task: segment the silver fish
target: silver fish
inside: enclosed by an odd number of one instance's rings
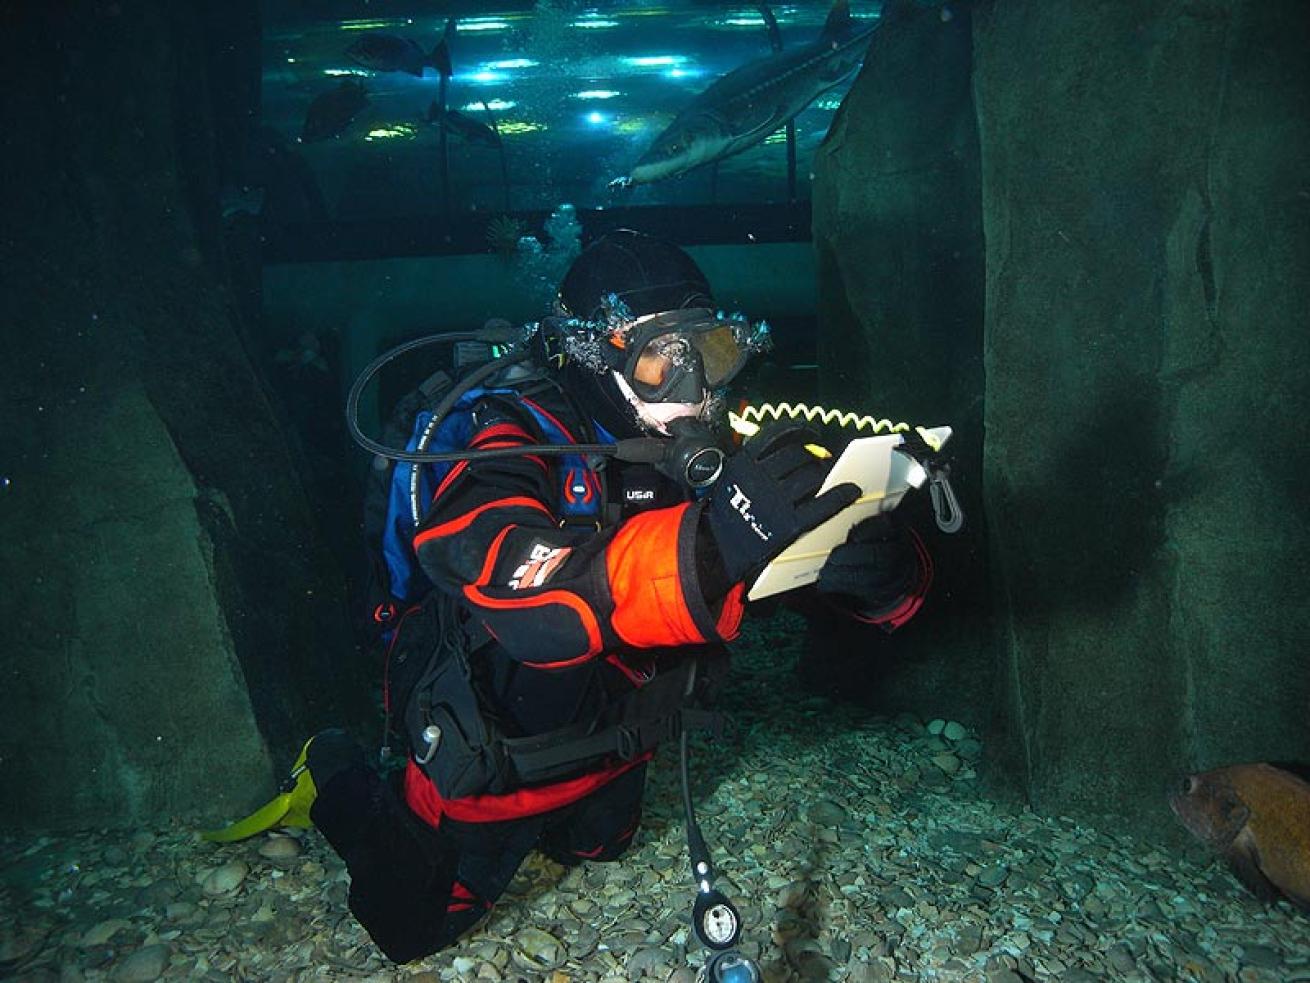
[[[448,129],[469,142],[482,144],[494,148],[500,146],[501,141],[496,129],[456,110],[442,110],[436,101],[429,105],[426,120]]]
[[[422,77],[426,67],[432,67],[442,76],[449,77],[452,73],[448,42],[449,32],[440,39],[431,51],[426,51],[412,39],[379,32],[366,32],[346,49],[346,55],[362,67],[381,72],[403,72]]]
[[[879,23],[859,24],[850,17],[849,0],[835,0],[819,37],[807,45],[771,54],[746,64],[721,77],[691,102],[656,139],[627,176],[611,181],[610,188],[622,188],[664,179],[744,151],[759,143],[798,114],[818,96],[850,77],[861,65],[870,37]]]

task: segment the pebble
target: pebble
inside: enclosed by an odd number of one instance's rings
[[[665,979],[670,971],[672,960],[672,953],[658,947],[643,947],[634,952],[627,962],[628,979],[632,981],[636,981],[647,975],[657,979]]]
[[[460,978],[463,978],[472,973],[478,967],[478,961],[473,958],[465,956],[456,956],[450,963]]]
[[[244,861],[234,860],[211,871],[204,878],[201,885],[203,893],[212,897],[227,895],[236,891],[249,872],[249,867]]]
[[[961,765],[961,761],[955,754],[948,752],[943,752],[933,756],[931,761],[939,768],[948,775],[954,774],[959,771]]]
[[[944,731],[946,726],[946,721],[942,719],[932,719],[926,726],[927,733],[933,736],[941,735]]]
[[[793,881],[782,888],[778,893],[775,900],[776,907],[783,909],[799,908],[806,898],[810,886],[804,881]]]
[[[566,957],[567,951],[557,938],[546,931],[532,927],[528,927],[518,931],[513,939],[514,946],[512,957],[514,963],[522,969],[539,972],[557,968]]]
[[[1275,950],[1267,946],[1259,945],[1242,946],[1242,960],[1246,965],[1274,969],[1279,968],[1284,964],[1281,955]]]
[[[259,847],[259,855],[274,862],[284,862],[293,860],[301,855],[302,850],[299,840],[292,836],[273,835],[266,839]]]
[[[957,743],[954,748],[955,752],[965,759],[971,761],[975,761],[982,756],[983,745],[978,741],[971,738],[965,738]]]
[[[1075,901],[1080,901],[1092,892],[1095,887],[1094,881],[1087,873],[1077,872],[1064,879],[1062,886],[1067,897]]]
[[[845,823],[848,818],[847,811],[837,803],[827,799],[820,799],[810,805],[807,811],[807,818],[813,823],[820,826],[837,827]]]
[[[152,983],[160,978],[168,964],[170,957],[170,950],[167,945],[159,944],[144,947],[133,953],[116,965],[112,973],[112,979],[117,983]]]
[[[969,924],[960,927],[956,941],[957,951],[964,955],[971,955],[982,948],[984,934],[981,925]]]
[[[1083,983],[1096,979],[1187,979],[1199,983],[1310,983],[1310,942],[1303,917],[1282,907],[1261,908],[1207,858],[1175,855],[1110,830],[1045,816],[982,798],[960,779],[983,748],[944,719],[929,733],[914,713],[888,720],[836,702],[796,713],[793,670],[802,639],[790,614],[743,624],[744,674],[723,695],[723,709],[742,725],[733,755],[719,767],[694,754],[691,783],[719,869],[717,883],[743,914],[741,951],[760,965],[767,983],[846,979],[856,983],[910,983],[917,980]],[[391,966],[346,909],[349,874],[319,834],[275,835],[215,849],[184,828],[18,839],[0,834],[0,971],[36,983],[165,979],[216,983],[227,980],[353,979],[381,983],[629,983],[634,979],[692,983],[704,953],[686,923],[691,897],[676,755],[650,767],[644,820],[634,845],[620,862],[564,868],[533,855],[487,919],[446,951],[403,970]],[[952,776],[931,758],[949,753],[962,764]]]
[[[34,925],[20,925],[2,924],[0,928],[0,970],[22,964],[43,945],[46,939],[46,932]]]
[[[80,940],[79,945],[85,948],[89,948],[106,944],[118,933],[131,927],[131,922],[122,918],[112,918],[103,920],[86,931]]]
[[[948,740],[954,742],[959,741],[967,736],[967,731],[965,727],[959,723],[954,721],[946,722],[941,734]]]
[[[176,895],[176,888],[170,883],[162,880],[152,882],[139,890],[135,899],[142,908],[155,908],[162,909],[172,902]]]
[[[980,872],[977,879],[979,884],[988,888],[993,888],[998,886],[1005,881],[1008,875],[1008,870],[1005,866],[999,865],[991,865]]]

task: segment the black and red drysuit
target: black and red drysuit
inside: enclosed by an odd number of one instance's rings
[[[597,720],[614,701],[689,658],[722,668],[723,644],[736,636],[743,614],[743,584],[726,584],[700,522],[701,505],[651,468],[608,460],[600,471],[566,470],[557,456],[528,455],[460,462],[443,479],[413,542],[425,574],[488,639],[467,657],[483,711],[508,734],[531,736]],[[444,797],[418,760],[423,748],[412,748],[399,795],[373,774],[350,768],[321,788],[312,818],[350,867],[352,911],[388,956],[403,963],[453,942],[489,910],[534,847],[562,864],[615,859],[628,847],[639,824],[648,750],[593,760],[563,778],[499,793]],[[553,384],[512,399],[492,396],[475,405],[469,450],[545,443],[533,420],[547,413],[571,442],[597,442],[596,429]],[[916,611],[927,586],[926,555],[917,544],[922,569],[904,582],[913,586],[869,620],[896,625]],[[562,520],[564,500],[596,495],[599,520],[581,524]]]

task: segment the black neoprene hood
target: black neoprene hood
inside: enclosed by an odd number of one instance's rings
[[[595,320],[602,316],[604,299],[611,294],[617,295],[633,316],[677,310],[689,307],[714,307],[710,285],[704,274],[689,255],[676,244],[632,230],[623,229],[607,233],[582,252],[570,267],[561,283],[558,296],[565,313],[584,320]]]

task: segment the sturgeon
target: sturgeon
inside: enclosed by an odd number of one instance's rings
[[[815,98],[849,78],[861,65],[870,37],[880,22],[860,23],[851,18],[848,0],[835,0],[819,36],[809,44],[786,51],[779,51],[738,67],[713,83],[680,112],[633,167],[630,174],[611,181],[610,188],[622,188],[662,180],[739,153],[758,144],[806,108]]]

